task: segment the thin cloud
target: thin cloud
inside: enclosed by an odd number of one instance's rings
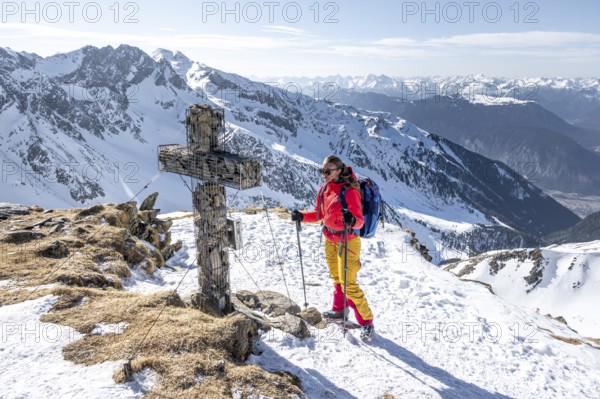
[[[403,46],[410,45],[410,46],[419,44],[420,42],[414,39],[406,38],[386,38],[384,39],[378,40],[374,42],[373,43],[373,44],[383,46]]]
[[[286,26],[272,25],[262,27],[262,31],[268,33],[279,33],[297,36],[304,37],[318,37],[311,34],[302,29]]]
[[[459,35],[446,38],[432,39],[425,40],[422,44],[438,46],[441,45],[450,45],[484,47],[494,46],[507,47],[555,47],[569,45],[581,45],[600,44],[600,35],[595,34],[572,32],[555,32],[531,31],[529,32],[507,33],[481,33],[466,35]]]
[[[436,57],[446,55],[446,52],[442,51],[437,51],[429,49],[424,49],[408,47],[395,48],[385,47],[380,47],[368,45],[362,46],[332,46],[330,49],[322,50],[321,53],[334,53],[341,56],[354,57],[388,58],[411,58]]]
[[[286,49],[293,50],[321,49],[332,41],[311,34],[301,29],[282,26],[273,26],[263,29],[264,35],[191,34],[175,33],[175,29],[163,27],[155,29],[161,33],[151,34],[130,34],[68,29],[40,24],[23,24],[9,23],[0,25],[0,37],[16,39],[43,41],[46,43],[55,41],[58,46],[67,42],[77,45],[91,44],[96,45],[125,43],[141,47],[190,48],[216,49],[224,51],[257,50],[265,51]]]
[[[67,29],[38,24],[19,24],[9,23],[0,25],[0,32],[6,32],[5,36],[14,39],[34,39],[46,42],[59,41],[63,45],[65,41],[86,44],[126,43],[132,45],[155,48],[160,47],[196,48],[215,49],[226,51],[253,50],[273,50],[303,48],[309,47],[316,43],[292,36],[284,37],[278,37],[263,35],[229,35],[207,34],[150,34],[142,35],[85,31]]]
[[[576,51],[579,56],[585,57],[585,55],[596,57],[599,51],[600,35],[596,34],[573,32],[553,32],[532,31],[515,33],[482,33],[418,40],[403,37],[387,38],[350,46],[332,46],[333,51],[343,56],[366,56],[386,58],[405,58],[409,57],[422,58],[457,57],[483,55],[516,55],[528,57],[568,57],[571,51]]]
[[[371,40],[353,41],[312,35],[306,30],[294,27],[276,25],[263,27],[255,35],[229,34],[184,34],[166,27],[157,27],[152,31],[135,34],[127,33],[78,30],[73,27],[61,27],[38,24],[5,23],[0,25],[0,36],[6,45],[45,56],[82,47],[86,45],[102,46],[126,43],[150,52],[157,48],[178,49],[185,53],[239,72],[240,64],[253,73],[264,70],[266,61],[269,67],[289,71],[320,70],[329,62],[336,67],[328,67],[333,71],[340,66],[346,70],[360,68],[364,71],[384,64],[391,68],[393,62],[398,61],[406,65],[407,61],[435,66],[454,65],[458,68],[495,65],[524,65],[528,62],[549,65],[548,61],[573,64],[573,60],[586,65],[597,65],[600,54],[600,34],[573,32],[534,31],[514,33],[479,33],[419,39],[408,37],[388,37]]]

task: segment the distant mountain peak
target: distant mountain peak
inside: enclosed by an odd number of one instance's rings
[[[151,56],[155,61],[159,62],[163,61],[168,62],[181,78],[185,80],[190,87],[194,88],[196,86],[195,82],[199,79],[197,78],[205,75],[205,70],[211,70],[206,65],[192,60],[183,53],[179,51],[174,52],[166,49],[158,48],[152,52]]]
[[[156,59],[161,57],[167,59],[168,61],[177,60],[181,61],[183,60],[187,61],[192,62],[192,60],[179,50],[173,51],[166,49],[158,48],[152,52],[151,56]]]

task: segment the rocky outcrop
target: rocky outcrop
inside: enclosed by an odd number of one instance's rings
[[[405,229],[404,231],[410,234],[411,238],[409,243],[426,261],[431,262],[433,258],[429,255],[429,251],[427,247],[419,242],[420,241],[416,238],[416,234],[414,231],[408,230]]]
[[[9,218],[9,217],[17,215],[25,215],[30,213],[31,208],[23,205],[17,204],[13,204],[1,202],[0,205],[0,220]]]
[[[159,193],[153,193],[143,202],[145,210],[138,210],[135,202],[95,205],[84,209],[44,210],[39,207],[27,207],[20,205],[0,204],[0,240],[0,249],[4,255],[2,261],[8,266],[0,271],[0,279],[12,279],[24,285],[58,282],[73,286],[122,288],[122,278],[130,277],[134,268],[140,268],[151,274],[183,246],[181,242],[173,243],[170,230],[172,222],[158,219],[159,210],[152,208]]]

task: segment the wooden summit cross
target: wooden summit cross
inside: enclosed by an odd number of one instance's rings
[[[230,298],[228,246],[238,250],[241,244],[239,232],[239,223],[227,218],[225,186],[240,189],[252,188],[261,185],[261,166],[259,160],[228,153],[223,150],[224,138],[224,111],[205,104],[195,104],[188,108],[186,114],[187,136],[187,146],[175,144],[159,146],[158,154],[160,170],[192,177],[192,197],[197,250],[197,263],[199,268],[200,302],[201,307],[225,314],[232,310]]]

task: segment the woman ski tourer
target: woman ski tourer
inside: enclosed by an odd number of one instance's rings
[[[349,307],[354,310],[355,317],[361,328],[361,338],[366,340],[371,339],[374,333],[373,316],[364,293],[357,282],[357,274],[361,266],[360,257],[361,240],[355,230],[361,228],[364,223],[361,206],[360,187],[351,167],[345,165],[339,157],[330,154],[323,162],[321,172],[324,182],[318,192],[314,211],[302,211],[294,210],[291,214],[292,221],[299,222],[317,222],[322,221],[325,240],[325,256],[333,282],[333,302],[331,310],[323,311],[323,317],[327,319],[346,319]],[[344,256],[347,256],[346,286],[344,287]],[[346,236],[344,232],[344,221],[347,227]],[[344,304],[344,288],[346,297],[346,308]],[[342,192],[345,199],[345,209],[343,205]],[[344,244],[347,241],[347,252]]]

